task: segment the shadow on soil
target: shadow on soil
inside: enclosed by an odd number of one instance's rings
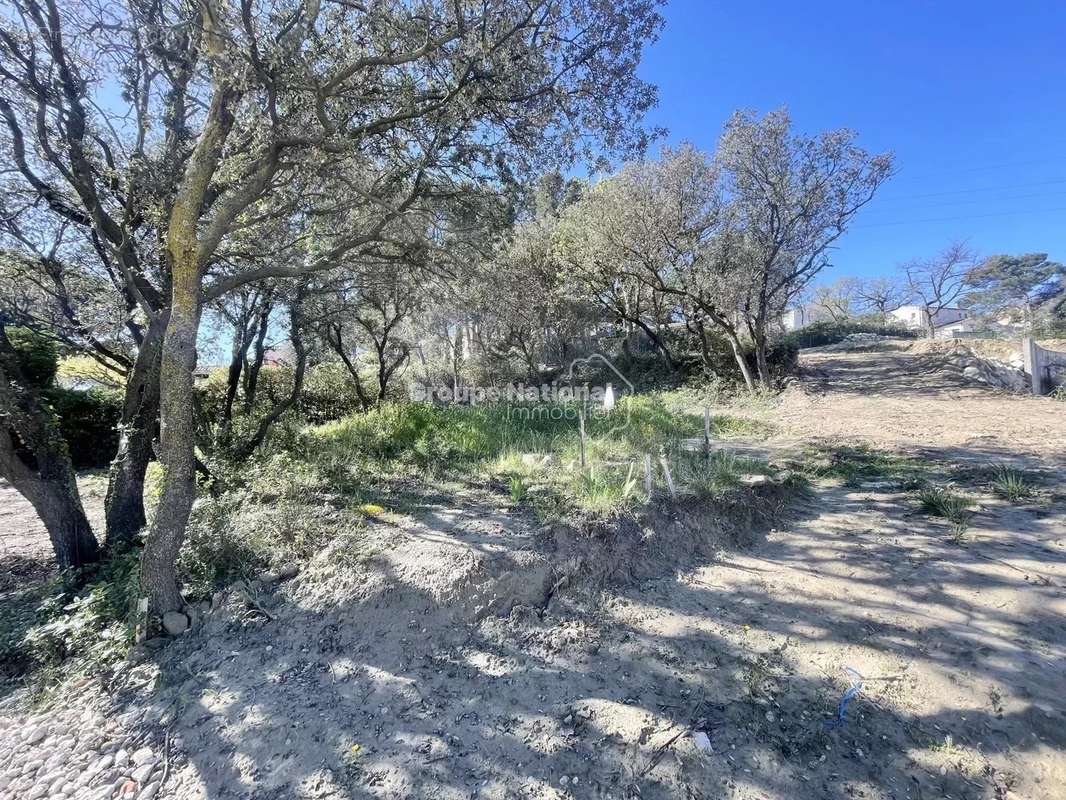
[[[673,574],[606,589],[594,598],[559,590],[544,609],[516,605],[506,617],[466,620],[399,575],[384,574],[385,589],[366,598],[316,610],[279,597],[270,619],[211,614],[203,631],[175,643],[157,656],[163,675],[151,699],[162,718],[149,732],[160,748],[169,729],[172,784],[179,797],[246,798],[333,797],[339,798],[608,797],[674,798],[767,797],[1002,798],[1015,779],[989,763],[999,754],[1066,748],[1062,711],[1064,622],[1049,610],[1063,590],[1009,569],[989,574],[988,559],[1024,558],[1061,566],[1064,556],[1041,544],[1060,522],[1004,515],[1009,523],[1027,527],[1015,543],[978,543],[986,515],[974,518],[974,545],[954,546],[928,522],[909,515],[910,500],[822,488],[795,508],[792,526],[812,523],[828,503],[845,516],[883,502],[896,529],[858,537],[853,529],[825,530],[815,547],[782,537],[756,540],[753,553],[765,567],[743,567],[749,583],[720,587]],[[1014,707],[933,708],[914,714],[895,711],[892,690],[899,676],[875,676],[848,708],[846,723],[829,726],[847,682],[843,674],[800,675],[792,651],[800,643],[857,645],[891,654],[903,664],[922,662],[968,682],[998,685],[1023,700]],[[863,574],[845,597],[768,596],[760,584],[760,572],[785,568],[815,574],[843,558]],[[918,609],[948,602],[957,613],[947,619],[931,614],[919,628],[878,621],[883,609],[863,592],[891,587]],[[961,604],[947,590],[958,585],[984,590],[1025,588],[1032,595],[1027,613],[1009,613],[981,603]],[[924,756],[957,748],[984,760],[979,769],[931,769]],[[707,732],[714,752],[702,754],[684,734],[689,729]],[[726,553],[703,576],[732,566]],[[452,518],[439,535],[462,535]]]

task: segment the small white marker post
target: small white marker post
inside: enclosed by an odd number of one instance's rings
[[[711,429],[710,424],[711,417],[709,407],[704,407],[704,451],[705,457],[709,462],[711,453],[710,442],[711,437],[710,433]]]
[[[586,465],[586,441],[585,420],[584,409],[579,407],[578,415],[580,442],[580,465],[583,469]]]

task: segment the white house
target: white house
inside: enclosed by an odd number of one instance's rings
[[[779,321],[786,332],[797,330],[817,322],[831,321],[832,317],[824,308],[810,304],[804,304],[787,309],[781,317]]]
[[[905,327],[916,330],[927,330],[930,313],[928,307],[918,304],[906,304],[888,313],[891,318]],[[947,326],[960,330],[964,327],[958,324],[968,319],[967,312],[957,307],[946,307],[932,314],[934,328],[938,330]]]

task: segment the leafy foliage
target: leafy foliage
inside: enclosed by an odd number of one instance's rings
[[[116,392],[98,389],[86,391],[52,388],[44,394],[58,418],[61,433],[66,442],[73,466],[77,469],[106,467],[114,457],[118,446],[119,436],[117,427],[121,414],[121,398]]]
[[[29,328],[11,327],[6,329],[6,334],[16,352],[20,369],[24,377],[36,388],[44,388],[52,385],[58,369],[58,353],[54,340]]]
[[[917,331],[900,326],[887,325],[878,321],[868,321],[852,320],[843,322],[825,321],[817,322],[788,333],[780,340],[781,344],[800,349],[835,344],[844,340],[847,336],[858,333],[870,333],[889,337],[908,338],[915,338],[919,335]]]
[[[998,255],[988,258],[966,273],[966,280],[971,289],[963,304],[975,313],[987,317],[1014,315],[1030,329],[1034,324],[1034,309],[1061,294],[1065,285],[1061,282],[1066,275],[1066,265],[1049,260],[1046,253],[1032,253],[1018,256]]]

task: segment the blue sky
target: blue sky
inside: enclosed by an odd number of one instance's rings
[[[985,0],[808,2],[670,0],[665,10],[666,30],[644,59],[640,74],[660,88],[660,102],[647,121],[669,128],[668,143],[686,140],[711,151],[729,113],[744,106],[761,112],[787,105],[797,129],[808,134],[841,126],[857,130],[864,148],[895,151],[898,173],[858,217],[833,254],[833,266],[821,279],[889,273],[907,259],[933,254],[953,239],[966,239],[982,254],[1041,251],[1066,262],[1066,1],[992,3]]]

